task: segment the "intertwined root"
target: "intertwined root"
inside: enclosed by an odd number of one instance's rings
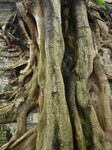
[[[111,126],[111,110],[110,106],[111,100],[111,93],[108,81],[111,77],[111,75],[105,73],[105,69],[100,59],[100,50],[103,51],[103,47],[109,47],[111,51],[111,35],[109,32],[109,28],[102,17],[98,9],[89,8],[88,14],[90,23],[90,27],[88,22],[87,13],[84,1],[80,1],[76,0],[71,12],[70,8],[71,4],[62,4],[62,15],[60,9],[60,3],[56,3],[52,0],[44,1],[43,8],[40,1],[34,0],[35,4],[32,13],[27,10],[26,3],[17,2],[17,6],[20,14],[18,21],[24,36],[22,44],[17,36],[15,38],[11,29],[7,32],[7,24],[3,28],[4,33],[0,35],[6,40],[8,46],[11,46],[15,40],[16,41],[21,53],[18,62],[5,68],[5,70],[19,70],[15,78],[12,82],[18,87],[16,90],[3,93],[0,94],[0,98],[8,98],[7,104],[4,106],[0,106],[0,118],[1,123],[12,121],[17,121],[17,127],[15,133],[8,143],[3,146],[1,150],[18,148],[22,150],[26,149],[30,150],[35,149],[37,141],[37,149],[47,149],[45,148],[52,149],[52,146],[63,150],[66,149],[73,149],[73,137],[76,144],[79,149],[85,149],[94,146],[94,148],[100,147],[100,149],[106,144],[105,148],[111,147],[111,139],[112,135]],[[38,125],[29,130],[27,129],[26,122],[27,117],[32,110],[38,107],[40,110],[40,119]],[[9,20],[8,24],[11,24],[9,22],[16,19],[15,14],[13,14]],[[61,25],[61,17],[63,17],[62,22],[62,27]],[[62,33],[62,29],[63,27],[63,36]],[[56,6],[57,10],[54,6]]]

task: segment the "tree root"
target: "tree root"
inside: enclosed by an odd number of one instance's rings
[[[29,150],[35,150],[36,148],[36,139],[38,135],[37,136],[37,132],[33,133],[30,137],[29,135],[29,139],[28,137],[24,142],[22,142],[20,146],[18,146],[20,150],[26,150],[24,149]]]
[[[10,65],[5,67],[4,70],[5,71],[12,70],[23,66],[27,64],[27,61],[21,60],[23,61],[19,60],[21,61],[17,62],[17,64]]]
[[[0,57],[12,58],[19,57],[21,53],[18,54],[13,56],[7,55],[1,55],[0,53]]]
[[[18,109],[19,108],[15,107],[15,103],[13,100],[13,102],[5,104],[5,105],[0,106],[0,123],[3,123],[1,124],[6,123],[15,122],[17,118],[17,115]]]
[[[36,44],[32,41],[31,40],[30,47],[30,57],[28,61],[28,63],[25,69],[23,71],[22,69],[20,73],[23,74],[27,74],[25,73],[29,72],[29,70],[33,69],[33,66],[35,68],[36,67],[38,62],[38,57],[37,59],[38,55],[38,48]]]
[[[17,120],[17,127],[15,133],[8,143],[5,144],[5,146],[4,144],[0,150],[4,150],[9,149],[12,147],[14,147],[18,144],[22,142],[29,136],[33,134],[36,130],[36,127],[34,127],[34,128],[27,132],[25,131],[27,131],[26,126],[26,118],[29,113],[33,109],[37,106],[37,102],[33,100],[32,101],[30,100],[28,101],[27,101],[22,110],[21,111],[21,112]]]
[[[94,63],[94,72],[98,80],[98,84],[99,82],[98,87],[99,88],[98,95],[98,100],[100,100],[96,103],[98,103],[97,106],[98,107],[97,112],[98,118],[101,125],[104,131],[108,131],[110,130],[112,125],[111,122],[111,111],[110,102],[111,98],[110,87],[108,81],[108,79],[100,63],[98,58],[95,58]],[[111,130],[110,132],[112,132]]]
[[[13,92],[14,91],[9,91],[1,93],[0,94],[0,99],[8,99]]]
[[[25,84],[25,80],[31,73],[32,75],[33,70],[32,69],[28,69],[30,70],[26,70],[28,71],[23,73],[25,74],[21,74],[19,77],[19,81],[18,81],[21,85],[25,85],[24,82]]]
[[[8,39],[4,34],[0,33],[0,37],[4,39],[6,42],[9,48],[11,46],[9,40]]]
[[[22,136],[13,143],[10,147],[10,148],[14,148],[15,147],[25,140],[34,133],[36,133],[37,129],[37,124],[36,126],[29,130]]]
[[[96,26],[95,27],[96,33],[93,33],[96,35],[95,39],[96,37],[96,41],[98,48],[99,51],[100,49],[101,51],[102,47],[106,47],[110,49],[111,51],[112,49],[112,36],[109,32],[109,28],[106,23],[104,19],[102,18],[96,8],[96,11],[95,9],[91,9],[90,14],[92,17],[92,19],[94,19]],[[97,42],[98,40],[98,44]]]
[[[15,79],[10,81],[10,84],[13,85],[17,85],[18,83],[19,77],[15,78]]]
[[[31,136],[37,132],[37,125],[35,126],[31,129],[29,130],[24,134],[22,134],[24,135],[19,138],[16,137],[16,133],[9,142],[3,145],[0,149],[1,150],[13,149],[14,148],[25,141],[26,140]],[[28,144],[28,143],[27,142],[27,144]]]

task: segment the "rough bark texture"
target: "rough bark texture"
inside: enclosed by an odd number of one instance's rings
[[[8,67],[7,69],[15,69],[20,68],[18,77],[12,82],[18,84],[19,88],[9,93],[1,93],[0,97],[8,97],[10,101],[6,106],[0,106],[0,123],[17,121],[17,127],[15,133],[8,143],[2,146],[1,150],[9,149],[24,150],[71,150],[75,149],[78,150],[110,150],[112,146],[112,132],[111,99],[111,90],[109,82],[112,78],[108,71],[107,75],[104,66],[101,61],[101,53],[106,45],[111,51],[111,35],[109,32],[108,27],[102,17],[101,12],[94,8],[88,4],[87,7],[85,0],[62,1],[58,0],[57,1],[51,0],[38,0],[28,1],[22,0],[24,1],[17,1],[16,3],[18,11],[17,20],[19,22],[20,28],[23,34],[24,46],[19,43],[18,37],[14,37],[11,28],[7,31],[7,23],[4,27],[3,34],[0,35],[9,41],[9,43],[15,40],[24,53],[24,47],[27,49],[29,56],[28,62],[24,57],[28,54],[21,55],[18,63],[13,66]],[[39,107],[40,118],[36,126],[29,130],[26,128],[26,119],[28,115],[33,109]]]

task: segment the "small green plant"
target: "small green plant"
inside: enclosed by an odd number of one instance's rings
[[[103,0],[96,0],[98,6],[102,8],[102,9],[106,9],[105,5],[105,1]]]

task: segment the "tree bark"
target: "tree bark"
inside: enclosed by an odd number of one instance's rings
[[[91,20],[94,18],[88,10],[85,0],[62,1],[58,0],[57,1],[51,0],[33,0],[32,2],[23,0],[16,2],[19,13],[19,18],[20,26],[24,34],[24,37],[29,49],[29,60],[24,70],[21,70],[18,79],[19,92],[15,93],[14,100],[5,106],[0,108],[0,123],[15,121],[16,117],[18,117],[17,122],[17,128],[15,133],[8,143],[6,143],[0,150],[10,149],[25,150],[23,149],[32,150],[74,150],[100,150],[104,149],[107,150],[111,149],[112,145],[111,139],[112,135],[111,104],[111,89],[109,84],[107,75],[105,72],[104,67],[101,63],[100,56],[98,49],[97,39],[89,22],[93,21],[95,25],[98,27],[97,20],[95,21]],[[30,130],[27,130],[26,125],[26,119],[28,115],[33,109],[38,107],[40,116],[39,121],[36,126]],[[23,98],[20,91],[22,87],[24,87],[23,94]],[[11,114],[12,119],[7,118],[7,113]],[[12,115],[15,111],[14,117]],[[99,27],[101,27],[100,22]]]

